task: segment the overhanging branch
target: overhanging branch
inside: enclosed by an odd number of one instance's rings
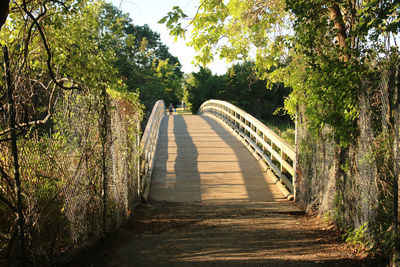
[[[37,18],[29,11],[26,4],[26,0],[24,0],[21,8],[33,22],[35,24],[43,42],[47,55],[47,65],[51,78],[56,85],[62,89],[67,90],[79,90],[82,88],[81,87],[77,85],[71,86],[65,86],[63,85],[64,81],[63,79],[57,79],[52,67],[52,56],[49,45],[47,41],[47,39],[43,29]],[[46,7],[44,4],[43,7],[46,13]]]
[[[55,85],[52,90],[50,95],[48,107],[47,114],[44,119],[32,121],[26,123],[18,124],[15,126],[18,128],[24,128],[29,126],[33,126],[42,125],[48,122],[48,121],[51,117],[53,112],[52,113],[52,108],[54,100],[54,96],[56,87]],[[0,136],[8,133],[13,129],[9,128],[5,130],[1,132],[0,131]],[[45,87],[42,83],[38,82],[38,84],[40,84]]]
[[[8,16],[9,10],[9,4],[10,0],[1,0],[0,3],[0,30],[3,25],[4,25],[6,20]]]

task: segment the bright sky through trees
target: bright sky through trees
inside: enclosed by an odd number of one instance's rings
[[[179,40],[174,43],[174,37],[169,36],[167,29],[165,25],[156,23],[170,11],[171,11],[173,6],[180,6],[189,18],[193,18],[198,8],[198,0],[117,0],[106,0],[112,3],[117,7],[120,7],[123,12],[129,13],[135,25],[141,25],[148,24],[151,29],[159,33],[162,41],[164,43],[170,48],[170,53],[175,56],[178,57],[182,65],[182,71],[188,73],[199,70],[191,62],[193,61],[195,53],[194,49],[185,45],[188,40]],[[219,60],[218,58],[208,66],[212,71],[214,73],[223,74],[227,71],[227,66],[224,60]]]

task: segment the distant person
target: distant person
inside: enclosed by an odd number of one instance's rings
[[[169,114],[172,115],[173,113],[174,107],[172,103],[170,103],[168,110],[169,108]]]

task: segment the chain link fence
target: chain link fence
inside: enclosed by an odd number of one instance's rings
[[[298,111],[297,137],[298,145],[298,166],[296,178],[297,200],[308,212],[316,212],[334,219],[341,226],[349,230],[364,232],[360,236],[369,247],[389,245],[389,236],[383,237],[383,232],[391,234],[390,226],[396,216],[394,200],[394,192],[399,174],[398,168],[399,160],[398,152],[399,144],[399,103],[398,99],[400,79],[399,71],[400,67],[400,59],[389,65],[381,72],[367,81],[360,85],[359,100],[359,118],[357,122],[358,136],[356,142],[347,148],[342,148],[336,145],[331,138],[332,134],[328,126],[324,128],[318,141],[313,138],[308,130],[304,107],[299,106]],[[379,243],[388,241],[388,244]]]
[[[25,246],[31,265],[47,265],[57,256],[67,255],[73,251],[91,244],[126,221],[136,202],[140,200],[139,181],[139,161],[140,157],[139,144],[142,109],[137,100],[115,94],[111,97],[107,94],[99,95],[73,91],[60,93],[57,98],[52,121],[43,127],[33,127],[18,138],[19,158],[23,196],[25,226],[24,230]],[[0,166],[1,174],[0,184],[2,201],[0,203],[0,255],[4,264],[18,261],[18,246],[15,204],[15,192],[13,184],[13,162],[11,158],[9,142],[3,140],[0,144]]]

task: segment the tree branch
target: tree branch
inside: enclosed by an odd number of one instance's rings
[[[1,0],[0,5],[0,30],[5,23],[8,16],[9,10],[9,4],[10,0]]]
[[[0,193],[0,202],[2,202],[14,212],[18,211],[17,210],[15,206],[7,199],[4,197],[2,193]]]
[[[337,33],[337,38],[340,49],[341,48],[344,50],[347,50],[348,46],[346,42],[347,36],[345,23],[343,19],[343,16],[341,12],[340,8],[337,3],[332,3],[329,7],[330,20],[335,23],[334,24],[334,28],[336,29]],[[349,56],[346,51],[344,51],[344,58],[346,61],[349,60]]]
[[[10,180],[10,178],[4,170],[3,167],[0,166],[0,173],[7,185],[12,191],[13,189],[13,184]]]
[[[52,90],[50,95],[48,107],[48,111],[46,117],[40,120],[31,121],[26,123],[18,124],[15,126],[18,128],[23,128],[29,126],[33,126],[42,125],[46,123],[51,117],[53,113],[52,110],[53,103],[54,99],[54,95],[56,87],[54,86]],[[5,130],[1,132],[0,131],[0,136],[8,133],[13,129],[9,128]],[[45,88],[47,88],[40,82],[37,83],[40,84]]]
[[[37,18],[35,18],[31,12],[27,10],[26,0],[23,0],[22,10],[27,14],[29,18],[33,21],[37,28],[41,37],[48,57],[47,58],[47,65],[51,78],[56,85],[62,89],[67,90],[81,90],[81,87],[77,85],[68,87],[63,85],[63,80],[59,80],[57,79],[52,67],[52,56],[49,45],[48,43],[43,29]],[[46,13],[46,9],[47,10],[45,5],[43,5],[45,12],[43,13]]]

